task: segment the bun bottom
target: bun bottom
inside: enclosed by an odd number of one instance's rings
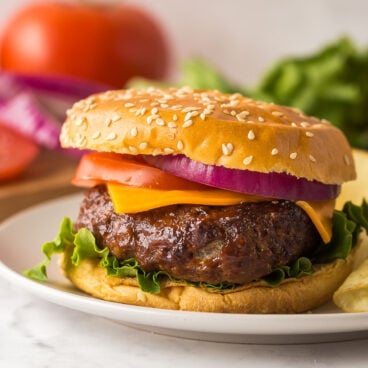
[[[353,253],[346,259],[339,259],[331,263],[319,266],[314,274],[287,280],[277,287],[269,287],[260,282],[255,282],[235,289],[220,292],[210,291],[204,288],[170,282],[162,285],[160,294],[153,294],[142,291],[134,278],[109,276],[103,268],[99,266],[97,259],[83,259],[77,267],[72,264],[69,256],[62,257],[60,263],[62,271],[76,287],[97,298],[120,303],[157,308],[190,311],[226,313],[248,313],[267,314],[298,313],[308,311],[317,307],[330,300],[335,290],[340,286],[351,271],[353,266]]]

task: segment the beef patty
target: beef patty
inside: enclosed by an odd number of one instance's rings
[[[105,186],[98,186],[88,191],[81,205],[79,216],[76,222],[76,230],[86,226],[95,236],[97,243],[101,248],[106,247],[120,260],[135,258],[143,269],[147,271],[163,270],[175,278],[189,281],[216,284],[226,282],[240,284],[250,282],[268,274],[275,268],[292,262],[302,255],[309,255],[321,241],[318,233],[306,213],[291,201],[279,201],[252,203],[246,203],[230,206],[176,205],[156,209],[136,214],[116,214]]]

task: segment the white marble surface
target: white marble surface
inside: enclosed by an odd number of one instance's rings
[[[61,368],[87,368],[117,366],[133,367],[194,367],[286,367],[290,366],[305,367],[366,367],[368,359],[368,340],[333,343],[301,345],[254,345],[228,344],[189,340],[163,336],[126,327],[114,322],[51,304],[26,293],[0,278],[0,367],[19,368],[27,367],[38,368],[44,367]]]

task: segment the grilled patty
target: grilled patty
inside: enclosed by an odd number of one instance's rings
[[[135,258],[145,271],[165,271],[175,278],[189,281],[216,284],[227,282],[231,283],[242,284],[255,280],[270,273],[274,268],[293,262],[300,256],[310,254],[320,242],[320,236],[304,211],[290,201],[279,201],[252,203],[246,203],[230,206],[173,205],[136,214],[116,214],[105,186],[99,186],[89,190],[85,195],[76,224],[76,229],[86,227],[95,235],[97,243],[101,248],[106,247],[120,260]]]

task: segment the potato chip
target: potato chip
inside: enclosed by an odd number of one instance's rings
[[[355,255],[355,270],[349,275],[341,286],[333,295],[333,301],[338,307],[346,312],[368,312],[368,260],[367,256],[368,252],[368,238],[366,235],[362,235],[361,239],[362,241]]]

